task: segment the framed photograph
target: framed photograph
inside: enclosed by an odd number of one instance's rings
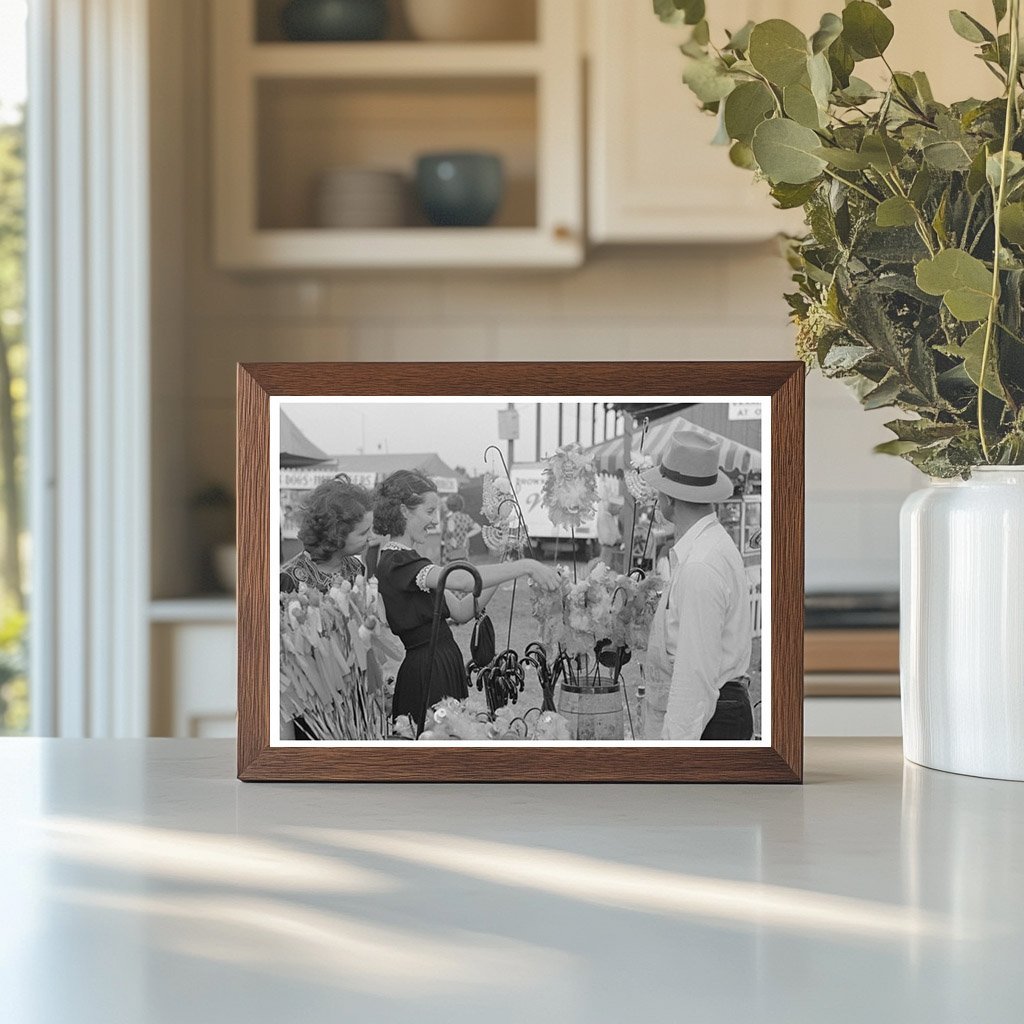
[[[797,362],[325,363],[249,364],[238,366],[238,776],[245,781],[801,782],[802,778],[803,624],[803,365]]]

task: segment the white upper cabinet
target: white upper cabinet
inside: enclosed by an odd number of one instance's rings
[[[527,31],[488,41],[425,41],[414,38],[395,3],[387,37],[369,42],[295,42],[284,38],[280,18],[283,0],[218,0],[210,5],[213,35],[213,239],[217,265],[233,269],[380,267],[554,267],[579,265],[584,253],[582,51],[578,5],[566,0],[507,0],[522,11]],[[493,220],[485,227],[431,226],[412,186],[419,155],[467,151],[498,155],[504,171],[503,199]],[[461,159],[437,164],[437,176],[463,174]]]
[[[584,0],[589,37],[588,165],[589,193],[589,234],[592,242],[709,242],[765,239],[781,231],[801,231],[801,212],[775,210],[764,183],[755,183],[751,174],[730,164],[727,147],[710,145],[716,130],[716,120],[699,111],[696,100],[680,80],[685,61],[678,48],[689,34],[689,27],[662,25],[653,12],[651,0]],[[998,94],[999,83],[973,56],[973,46],[955,35],[948,21],[947,7],[957,6],[990,25],[993,20],[990,0],[943,4],[928,0],[896,0],[886,12],[897,27],[888,56],[896,69],[928,71],[936,97],[943,101]],[[722,39],[724,29],[736,30],[748,20],[786,18],[811,35],[825,11],[841,12],[846,0],[706,0],[713,39]],[[858,64],[858,75],[878,83],[887,76],[880,60]]]

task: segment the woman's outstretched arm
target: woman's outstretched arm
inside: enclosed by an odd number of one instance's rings
[[[484,589],[489,589],[522,577],[528,576],[545,589],[550,590],[556,589],[559,584],[559,578],[555,570],[546,566],[534,559],[519,559],[498,564],[479,566],[478,569]],[[475,586],[474,576],[466,570],[457,569],[449,573],[445,581],[445,589],[458,595],[471,594]],[[425,582],[430,589],[437,590],[443,569],[438,566],[432,566],[426,575]]]

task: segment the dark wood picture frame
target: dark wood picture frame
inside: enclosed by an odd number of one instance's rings
[[[468,363],[295,363],[239,364],[237,372],[238,616],[238,778],[244,781],[659,782],[801,783],[803,762],[804,409],[804,367],[799,361],[723,362]],[[752,747],[683,746],[589,747],[584,743],[536,747],[466,744],[465,748],[416,743],[345,747],[314,744],[304,747],[270,746],[270,396],[420,396],[429,394],[459,396],[642,395],[769,396],[771,408],[770,450],[763,456],[771,459],[771,745]]]

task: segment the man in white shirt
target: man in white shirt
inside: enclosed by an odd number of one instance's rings
[[[719,522],[712,503],[730,498],[734,485],[719,466],[721,442],[682,424],[674,433],[660,466],[644,473],[644,479],[660,492],[659,510],[675,528],[676,542],[670,554],[670,578],[652,624],[647,654],[644,738],[658,740],[750,740],[754,730],[747,683],[751,652],[752,628],[748,583],[742,559],[732,539]]]

